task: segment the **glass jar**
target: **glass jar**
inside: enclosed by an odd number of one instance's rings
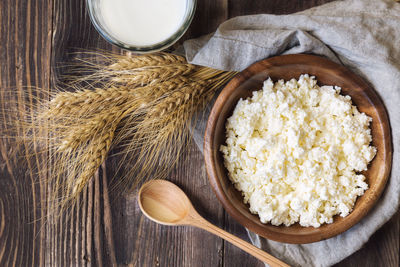
[[[96,29],[104,39],[111,43],[124,49],[139,53],[145,53],[154,52],[166,49],[172,45],[181,38],[188,28],[194,16],[196,5],[196,0],[186,0],[186,7],[184,11],[184,15],[179,27],[170,36],[163,40],[155,43],[143,45],[136,45],[120,40],[123,38],[118,38],[116,34],[112,32],[103,18],[102,11],[101,1],[105,0],[87,0],[87,8],[92,22]],[[126,27],[129,25],[124,25],[122,26]],[[167,10],[164,12],[168,12]]]

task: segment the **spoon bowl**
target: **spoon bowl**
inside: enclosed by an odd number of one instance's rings
[[[138,201],[141,211],[151,220],[164,225],[189,225],[201,228],[222,238],[252,255],[271,266],[290,266],[262,250],[252,245],[237,237],[232,235],[210,223],[200,216],[194,208],[186,194],[177,186],[169,181],[161,180],[153,180],[144,184],[139,191],[138,197]]]
[[[166,225],[177,225],[184,224],[186,216],[187,216],[192,206],[190,201],[184,192],[179,187],[172,183],[164,180],[152,180],[142,186],[139,192],[139,200],[138,200],[140,208],[145,215],[150,219],[158,223]]]

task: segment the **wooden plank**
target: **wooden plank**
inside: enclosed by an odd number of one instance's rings
[[[228,0],[203,0],[201,1],[197,1],[196,12],[192,22],[187,32],[181,40],[199,37],[199,36],[208,34],[216,30],[219,25],[228,18]]]
[[[199,229],[187,227],[173,227],[158,225],[143,216],[139,209],[136,198],[136,192],[119,198],[112,191],[113,198],[112,205],[114,236],[118,264],[133,266],[222,266],[222,259],[223,241],[218,238]],[[223,228],[223,209],[217,202],[217,200],[208,184],[205,170],[203,166],[202,155],[193,143],[189,148],[184,160],[171,174],[170,179],[184,190],[192,201],[198,212],[211,222]]]
[[[48,240],[48,248],[52,256],[49,265],[62,266],[115,266],[115,259],[110,234],[112,220],[109,216],[109,202],[104,184],[105,177],[100,169],[70,212],[55,220],[49,225],[51,236]],[[53,74],[51,84],[52,88],[59,87],[63,81],[62,76],[66,70],[64,66],[75,61],[78,56],[75,52],[79,52],[98,49],[112,51],[113,47],[100,37],[92,25],[86,10],[86,1],[74,0],[59,0],[54,2],[53,13],[53,33],[51,61]]]
[[[42,171],[44,162],[34,159],[24,163],[19,161],[9,153],[16,149],[15,145],[4,139],[0,139],[0,196],[0,266],[41,266],[45,264],[46,255],[45,244],[46,230],[41,226],[45,223],[46,210],[45,201],[46,189],[39,181],[45,177],[46,173]],[[2,63],[0,67],[0,107],[8,109],[7,91],[11,90],[21,98],[24,91],[31,90],[35,87],[49,88],[51,39],[52,0],[35,1],[13,0],[5,0],[0,2],[0,40],[1,44],[0,51],[0,56]],[[46,97],[44,94],[37,97]],[[6,118],[1,118],[3,123]],[[14,168],[16,163],[19,168]],[[31,97],[28,101],[32,101]]]
[[[277,1],[273,0],[255,1],[243,1],[229,0],[228,9],[229,9],[228,13],[230,18],[235,16],[257,14],[288,14],[300,11],[334,1],[335,0],[304,0],[300,1],[296,0],[285,0]]]
[[[261,267],[265,266],[263,263],[252,256],[244,252],[236,247],[232,245],[225,241],[224,248],[224,266],[244,266]],[[225,212],[225,229],[229,232],[243,239],[250,243],[250,240],[244,227],[237,222],[230,216]]]

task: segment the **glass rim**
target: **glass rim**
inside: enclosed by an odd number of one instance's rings
[[[186,0],[188,4],[186,13],[180,27],[168,38],[160,42],[153,45],[145,46],[136,46],[125,43],[115,38],[103,27],[101,22],[98,21],[98,17],[94,8],[93,2],[102,0],[86,0],[87,5],[86,6],[87,11],[89,14],[90,19],[95,28],[104,39],[110,43],[119,47],[133,52],[142,53],[147,53],[160,51],[165,49],[171,46],[179,40],[185,33],[189,27],[193,19],[195,12],[196,8],[197,0]]]

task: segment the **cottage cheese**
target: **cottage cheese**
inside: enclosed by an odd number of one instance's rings
[[[317,227],[324,223],[332,223],[334,215],[346,216],[351,212],[357,197],[363,195],[368,186],[363,175],[358,172],[366,170],[368,164],[376,155],[376,148],[369,145],[372,139],[369,125],[372,119],[352,106],[351,97],[340,95],[340,88],[331,86],[318,86],[315,78],[306,74],[300,76],[299,80],[279,81],[274,84],[270,79],[264,82],[263,90],[253,92],[252,98],[240,99],[232,115],[226,122],[226,144],[220,147],[230,179],[243,194],[244,202],[249,204],[251,212],[259,215],[261,222],[288,226],[297,222],[301,225]]]

